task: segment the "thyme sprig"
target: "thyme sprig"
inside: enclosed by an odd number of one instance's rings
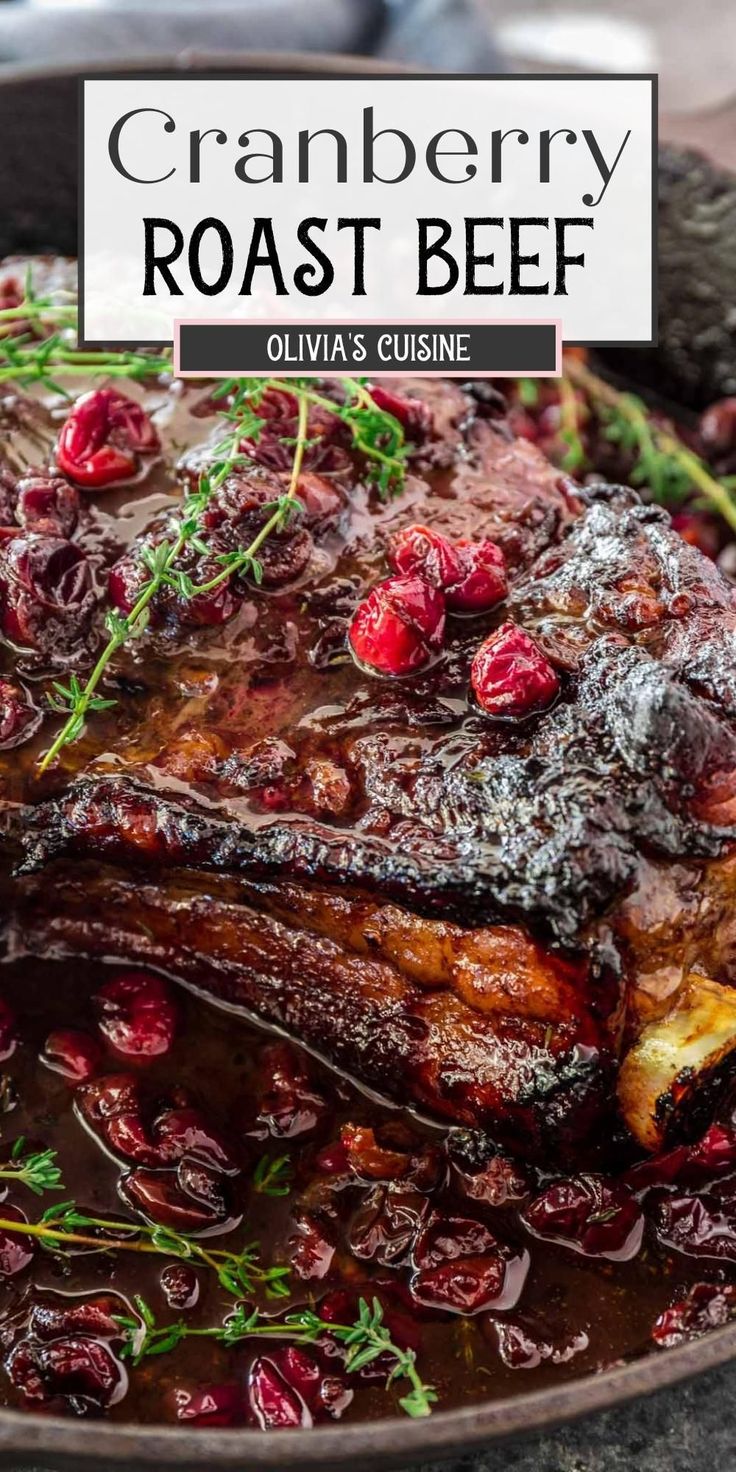
[[[286,1197],[290,1192],[293,1174],[293,1168],[289,1155],[282,1155],[274,1158],[264,1155],[257,1163],[253,1176],[253,1186],[256,1193],[277,1197]]]
[[[647,486],[656,500],[668,505],[679,502],[694,489],[736,532],[736,499],[731,485],[713,475],[706,463],[683,443],[671,429],[660,425],[649,415],[646,405],[636,395],[618,390],[594,373],[578,358],[565,359],[565,380],[584,393],[603,421],[605,436],[636,456],[630,476],[631,484]]]
[[[260,1261],[258,1243],[248,1243],[238,1252],[212,1248],[203,1241],[160,1226],[97,1217],[80,1212],[72,1200],[48,1208],[37,1222],[24,1223],[0,1218],[0,1229],[37,1239],[43,1247],[56,1252],[75,1246],[89,1247],[101,1252],[128,1251],[178,1258],[214,1271],[222,1289],[238,1299],[262,1289],[269,1299],[288,1297],[288,1268],[284,1266],[264,1266]]]
[[[146,1358],[169,1352],[187,1338],[207,1338],[231,1347],[252,1338],[261,1337],[311,1344],[328,1334],[346,1348],[345,1367],[348,1373],[355,1373],[385,1354],[392,1362],[386,1381],[387,1388],[404,1379],[409,1387],[398,1403],[411,1418],[428,1416],[437,1397],[434,1387],[424,1382],[417,1369],[415,1352],[395,1344],[384,1322],[382,1305],[376,1297],[371,1304],[360,1298],[357,1319],[349,1326],[324,1320],[311,1310],[305,1309],[286,1316],[279,1324],[240,1303],[222,1325],[203,1327],[190,1326],[182,1320],[159,1326],[148,1304],[137,1295],[135,1302],[140,1318],[115,1316],[126,1340],[121,1354],[137,1366]]]
[[[47,1191],[62,1190],[61,1172],[56,1163],[56,1152],[50,1148],[39,1152],[25,1152],[25,1138],[21,1136],[15,1141],[10,1154],[10,1159],[0,1167],[0,1178],[12,1181],[25,1186],[35,1194],[40,1195]]]
[[[26,275],[23,300],[17,305],[0,309],[0,382],[10,381],[21,384],[36,382],[68,398],[67,390],[57,380],[103,376],[141,381],[172,371],[171,354],[155,355],[132,351],[112,352],[79,349],[76,342],[77,307],[73,294],[65,290],[43,295],[36,294],[30,270]]]

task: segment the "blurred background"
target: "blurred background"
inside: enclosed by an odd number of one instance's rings
[[[438,67],[459,69],[660,71],[663,108],[675,112],[723,104],[733,91],[733,53],[736,46],[736,6],[729,0],[699,0],[695,16],[691,0],[537,0],[147,0],[4,0],[0,0],[0,59],[4,62],[81,61],[106,57],[163,54],[192,50],[224,53],[254,49],[356,52]],[[698,46],[693,45],[693,25],[697,26]]]

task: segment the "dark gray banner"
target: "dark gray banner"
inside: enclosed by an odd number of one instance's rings
[[[176,366],[179,374],[230,375],[335,375],[346,373],[375,375],[396,373],[486,376],[502,374],[529,375],[559,372],[558,328],[555,322],[522,323],[362,324],[288,324],[227,322],[185,322],[179,323]]]

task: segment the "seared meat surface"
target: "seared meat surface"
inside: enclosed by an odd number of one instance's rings
[[[135,597],[141,548],[161,540],[172,508],[205,462],[220,407],[199,384],[153,385],[144,396],[162,444],[161,456],[136,483],[104,495],[83,495],[75,529],[61,539],[87,557],[52,635],[5,639],[3,678],[35,712],[33,728],[0,753],[10,943],[19,949],[139,958],[289,1031],[373,1088],[452,1121],[484,1128],[522,1153],[541,1155],[590,1140],[617,1103],[630,1130],[649,1149],[678,1127],[695,1104],[708,1102],[736,1044],[736,614],[732,590],[710,562],[673,532],[667,515],[622,487],[577,488],[525,441],[514,441],[492,396],[471,386],[412,382],[399,390],[414,409],[417,443],[404,493],[385,505],[361,480],[361,465],[316,422],[300,494],[305,515],[263,548],[263,580],[216,609],[169,594],[154,608],[147,633],[117,656],[102,692],[118,704],[90,716],[82,736],[42,778],[35,763],[57,726],[40,715],[48,679],[88,670],[108,603],[107,574],[118,599]],[[490,614],[448,616],[444,647],[426,670],[406,678],[377,677],[354,662],[345,638],[358,599],[389,571],[385,551],[396,528],[418,522],[456,538],[493,538],[507,558],[509,598]],[[491,629],[509,621],[528,630],[560,676],[560,695],[548,709],[520,720],[492,720],[469,695],[469,664]],[[63,408],[18,396],[5,402],[6,517],[17,516],[17,481],[29,468],[50,467]],[[211,515],[210,532],[219,551],[242,547],[284,479],[279,458],[233,475]],[[16,524],[0,548],[0,599],[8,544],[49,536]]]

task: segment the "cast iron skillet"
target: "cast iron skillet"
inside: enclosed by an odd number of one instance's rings
[[[405,1417],[288,1432],[198,1430],[80,1421],[0,1410],[0,1460],[4,1466],[63,1469],[88,1472],[98,1469],[217,1472],[221,1469],[318,1469],[404,1466],[411,1461],[469,1449],[496,1440],[534,1432],[671,1384],[736,1358],[735,1323],[683,1347],[654,1353],[619,1368],[541,1390],[454,1410],[437,1410],[429,1420],[410,1421]],[[0,81],[0,254],[44,250],[76,254],[76,79],[72,70],[8,72]],[[164,58],[126,69],[149,75],[180,65],[193,72],[224,70],[260,75],[359,74],[378,69],[378,64],[356,59],[255,55],[214,59],[191,56],[179,63]]]

